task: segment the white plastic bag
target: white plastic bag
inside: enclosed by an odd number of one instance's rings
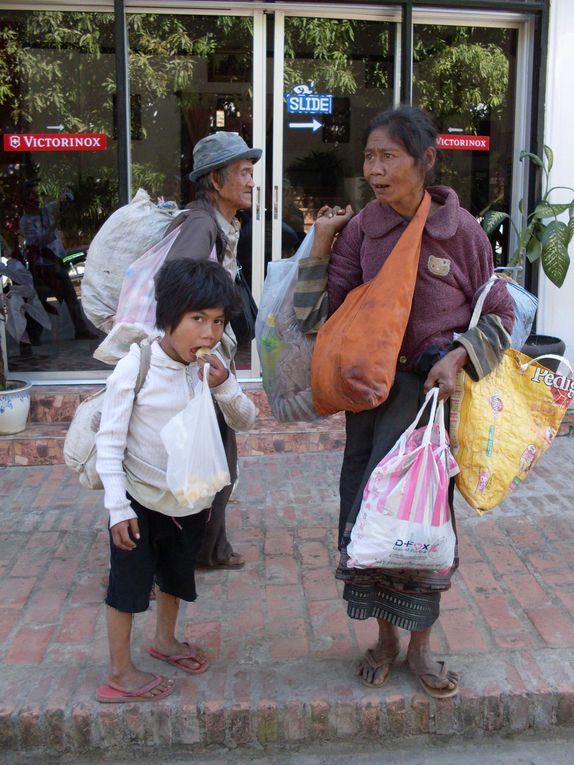
[[[298,276],[299,261],[310,254],[315,229],[311,229],[292,258],[269,262],[256,323],[256,341],[261,362],[263,386],[268,398],[273,416],[280,422],[311,421],[320,419],[313,405],[311,387],[311,359],[316,335],[302,334],[295,317],[293,298]]]
[[[209,364],[205,364],[203,371],[203,381],[198,382],[194,397],[183,410],[169,421],[161,431],[160,435],[168,454],[166,477],[168,486],[176,498],[181,507],[186,509],[185,515],[197,513],[206,508],[210,507],[216,494],[231,482],[228,465],[208,382],[209,372]]]
[[[438,388],[433,388],[428,394],[414,421],[373,471],[365,488],[360,510],[351,533],[351,540],[347,548],[349,567],[359,568],[414,569],[447,570],[453,565],[456,538],[451,521],[448,500],[449,481],[459,470],[450,450],[444,422],[444,404],[438,401]],[[418,423],[429,400],[433,403],[428,425],[417,429]]]
[[[154,331],[156,316],[156,307],[154,278],[164,262],[173,244],[183,228],[179,226],[150,248],[128,267],[121,288],[114,324],[124,323],[134,325],[143,328],[150,333]]]
[[[123,279],[129,265],[142,255],[163,237],[165,231],[179,211],[176,204],[171,202],[154,204],[145,190],[139,189],[130,203],[119,208],[106,220],[91,242],[89,247],[81,285],[82,307],[87,317],[96,327],[108,333],[112,327]]]
[[[492,286],[498,278],[504,279],[509,294],[513,302],[514,313],[515,317],[511,338],[511,347],[517,350],[521,350],[530,334],[536,313],[539,299],[513,280],[500,275],[494,274],[483,286],[483,291],[480,297],[486,297]],[[482,308],[483,301],[479,302]]]

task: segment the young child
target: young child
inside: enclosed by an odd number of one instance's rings
[[[182,260],[166,262],[156,277],[156,325],[165,335],[152,343],[150,368],[137,398],[133,392],[139,372],[140,346],[133,345],[108,378],[100,428],[97,438],[97,468],[105,488],[104,502],[110,516],[111,566],[106,602],[110,663],[107,684],[97,689],[96,698],[101,702],[147,701],[164,698],[174,691],[174,680],[137,669],[133,662],[130,647],[133,615],[148,609],[151,585],[155,580],[157,617],[155,635],[148,654],[192,675],[207,671],[208,659],[200,649],[175,639],[179,600],[194,601],[196,597],[194,572],[197,554],[201,546],[208,510],[187,516],[166,485],[167,454],[159,434],[165,424],[188,405],[206,361],[210,364],[208,384],[223,416],[233,430],[250,430],[258,410],[243,393],[234,375],[227,369],[217,351],[227,321],[237,309],[237,292],[227,272],[216,262]],[[197,358],[199,348],[211,348],[209,356]]]

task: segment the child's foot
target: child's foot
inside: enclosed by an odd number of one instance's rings
[[[162,644],[156,643],[157,647],[153,646],[148,646],[148,651],[151,656],[159,660],[165,661],[181,670],[190,674],[200,674],[206,671],[209,667],[209,663],[206,655],[199,647],[191,645],[185,642],[180,642],[175,640],[168,644]]]
[[[170,695],[175,689],[175,680],[154,674],[136,671],[129,676],[143,678],[142,682],[138,681],[132,684],[126,677],[120,683],[114,680],[96,690],[96,699],[103,703],[119,703],[139,701],[150,701],[163,699]]]

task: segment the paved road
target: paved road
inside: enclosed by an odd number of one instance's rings
[[[245,752],[213,750],[208,753],[174,755],[167,758],[137,758],[142,765],[478,765],[571,765],[574,761],[574,729],[549,736],[523,736],[510,739],[493,736],[462,744],[452,740],[412,741],[400,746],[383,743],[362,748],[355,744],[317,745],[289,752],[279,750],[267,751],[265,755],[255,751]],[[95,760],[35,758],[16,755],[6,760],[7,754],[0,761],[0,765],[93,765],[97,764],[132,765],[134,758],[120,761],[101,757]]]

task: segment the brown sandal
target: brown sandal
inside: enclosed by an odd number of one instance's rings
[[[374,653],[373,649],[368,649],[365,654],[362,660],[357,667],[357,672],[360,682],[364,685],[371,688],[380,688],[386,683],[390,675],[391,668],[398,654],[398,653],[391,657],[385,657],[382,661],[377,661],[374,657]],[[364,664],[368,665],[368,669],[373,671],[372,672],[373,681],[371,682],[362,676],[362,672]],[[374,681],[377,671],[384,667],[388,668],[383,680],[379,682]]]
[[[459,676],[455,671],[446,671],[446,666],[444,660],[435,662],[440,666],[440,670],[436,673],[432,672],[428,672],[415,673],[420,683],[427,694],[435,698],[446,698],[454,696],[458,694],[459,688],[458,684]],[[424,679],[425,677],[437,680],[446,680],[455,684],[453,688],[437,688],[427,683]]]

